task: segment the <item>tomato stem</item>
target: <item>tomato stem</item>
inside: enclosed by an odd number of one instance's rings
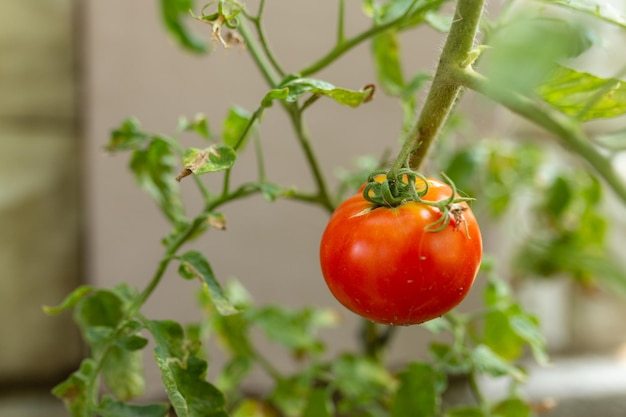
[[[421,166],[431,144],[435,140],[453,107],[460,93],[462,86],[452,74],[458,69],[469,65],[468,57],[473,47],[476,34],[484,5],[484,0],[459,0],[455,12],[454,19],[440,58],[439,63],[430,90],[415,126],[405,136],[402,147],[397,158],[388,173],[388,178],[397,179],[400,169],[404,167],[409,167],[416,170]]]

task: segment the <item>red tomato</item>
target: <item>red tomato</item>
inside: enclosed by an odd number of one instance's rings
[[[410,202],[394,207],[376,207],[359,194],[344,201],[332,215],[322,237],[320,250],[321,270],[330,290],[340,303],[353,312],[372,321],[390,325],[403,325],[418,324],[440,316],[454,308],[465,298],[475,279],[482,257],[482,240],[477,222],[469,206],[464,202],[456,203],[456,216],[451,214],[449,224],[442,230],[437,232],[426,230],[444,215],[438,208],[415,202]],[[450,197],[453,190],[446,184],[434,179],[428,179],[429,189],[422,199],[426,201],[440,201]]]

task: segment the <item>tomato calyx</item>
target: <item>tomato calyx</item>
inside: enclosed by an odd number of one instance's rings
[[[425,230],[429,232],[439,232],[443,230],[454,220],[454,226],[458,229],[463,223],[466,234],[469,238],[467,226],[463,213],[469,208],[463,203],[475,200],[471,198],[458,196],[456,187],[453,181],[442,172],[443,181],[452,189],[449,197],[438,201],[433,201],[423,198],[428,193],[429,185],[428,179],[420,173],[407,168],[399,169],[396,178],[388,177],[388,172],[383,170],[373,172],[369,175],[367,183],[363,189],[363,198],[373,204],[374,208],[381,207],[396,207],[409,202],[415,202],[436,208],[443,214],[438,220],[426,226]]]

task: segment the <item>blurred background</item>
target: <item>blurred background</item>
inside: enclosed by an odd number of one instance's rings
[[[151,276],[162,254],[161,240],[169,228],[150,198],[135,185],[125,155],[111,156],[102,151],[111,130],[129,116],[136,116],[147,131],[173,133],[179,116],[191,117],[200,111],[219,124],[231,103],[253,110],[267,90],[243,48],[216,49],[208,56],[194,56],[178,48],[163,30],[157,2],[118,0],[24,0],[0,2],[0,271],[0,416],[65,416],[60,403],[47,392],[77,366],[84,350],[70,314],[52,317],[44,316],[41,305],[54,305],[81,282],[106,287],[125,281],[142,288]],[[218,279],[238,278],[259,304],[278,303],[294,307],[311,305],[335,308],[342,314],[343,327],[326,332],[333,352],[355,346],[357,319],[340,308],[323,283],[317,261],[318,242],[328,216],[322,210],[283,200],[274,203],[255,197],[224,209],[229,224],[226,232],[213,231],[193,246],[209,255]],[[535,281],[519,289],[523,301],[540,316],[555,360],[551,367],[533,372],[527,391],[537,397],[600,399],[623,414],[595,415],[626,415],[626,313],[623,300],[602,292],[587,296],[573,288],[570,280]],[[309,124],[319,158],[333,183],[333,173],[353,165],[356,155],[381,154],[400,133],[403,109],[380,93],[373,102],[354,110],[329,101],[310,109]],[[301,68],[332,46],[335,34],[327,29],[334,20],[335,2],[316,2],[314,7],[300,2],[278,0],[267,5],[267,32],[276,53],[290,71]],[[281,112],[267,111],[261,126],[269,176],[278,183],[312,187],[308,171]],[[197,320],[200,313],[194,302],[197,284],[179,279],[173,270],[145,309],[145,315],[156,319]],[[366,43],[317,77],[354,90],[376,81]],[[405,62],[408,72],[433,70],[444,35],[427,28],[403,35],[419,40]],[[429,333],[416,327],[401,330],[392,350],[396,362],[423,355]],[[518,120],[496,109],[481,112],[475,123],[489,132],[527,128]],[[626,220],[624,208],[609,200],[608,207],[616,212],[613,241],[623,255]],[[487,230],[484,250],[505,259],[510,245]],[[242,154],[234,178],[245,178],[255,171],[254,154]],[[347,28],[348,33],[367,26],[369,21],[352,6]],[[162,395],[157,370],[149,366],[148,398]],[[480,291],[476,288],[461,308],[468,309],[479,302]],[[210,27],[198,23],[192,28],[208,39]],[[191,192],[186,197],[192,209],[201,205],[200,199]],[[280,362],[283,352],[274,352],[267,346],[267,356]],[[488,103],[466,96],[463,106]],[[264,383],[253,377],[250,384]]]

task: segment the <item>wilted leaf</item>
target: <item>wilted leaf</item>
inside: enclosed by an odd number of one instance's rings
[[[222,146],[214,145],[205,149],[190,148],[186,150],[183,156],[183,162],[185,169],[175,178],[178,181],[192,173],[195,175],[201,175],[206,173],[222,171],[231,168],[235,163],[237,156],[234,150],[228,146]]]
[[[266,107],[270,104],[272,100],[279,99],[289,102],[295,102],[303,95],[309,93],[315,95],[321,95],[331,98],[340,104],[356,107],[361,104],[368,101],[372,98],[374,91],[374,85],[365,86],[362,90],[356,91],[339,88],[327,82],[319,80],[307,78],[296,78],[282,85],[281,88],[268,92],[262,101]],[[287,93],[284,92],[287,88]]]
[[[166,217],[175,223],[182,223],[186,221],[185,215],[178,185],[175,180],[174,175],[177,159],[174,155],[167,141],[161,138],[154,138],[150,143],[147,148],[135,150],[130,164],[131,168],[135,175],[139,185],[154,198]]]
[[[89,417],[93,414],[90,409],[87,397],[91,391],[92,384],[94,384],[97,371],[97,364],[95,360],[88,358],[82,361],[79,369],[71,374],[66,380],[57,385],[52,389],[52,393],[58,398],[62,399],[66,406],[72,417]]]
[[[139,121],[135,118],[129,118],[124,120],[119,128],[112,131],[110,137],[109,143],[105,146],[105,150],[110,152],[132,150],[140,148],[149,137],[151,136],[141,130]]]
[[[216,279],[209,263],[201,253],[197,251],[188,251],[180,257],[180,263],[179,272],[181,276],[188,279],[195,278],[199,278],[206,287],[216,308],[220,314],[225,315],[236,314],[238,311],[230,302],[225,295],[220,285]]]

